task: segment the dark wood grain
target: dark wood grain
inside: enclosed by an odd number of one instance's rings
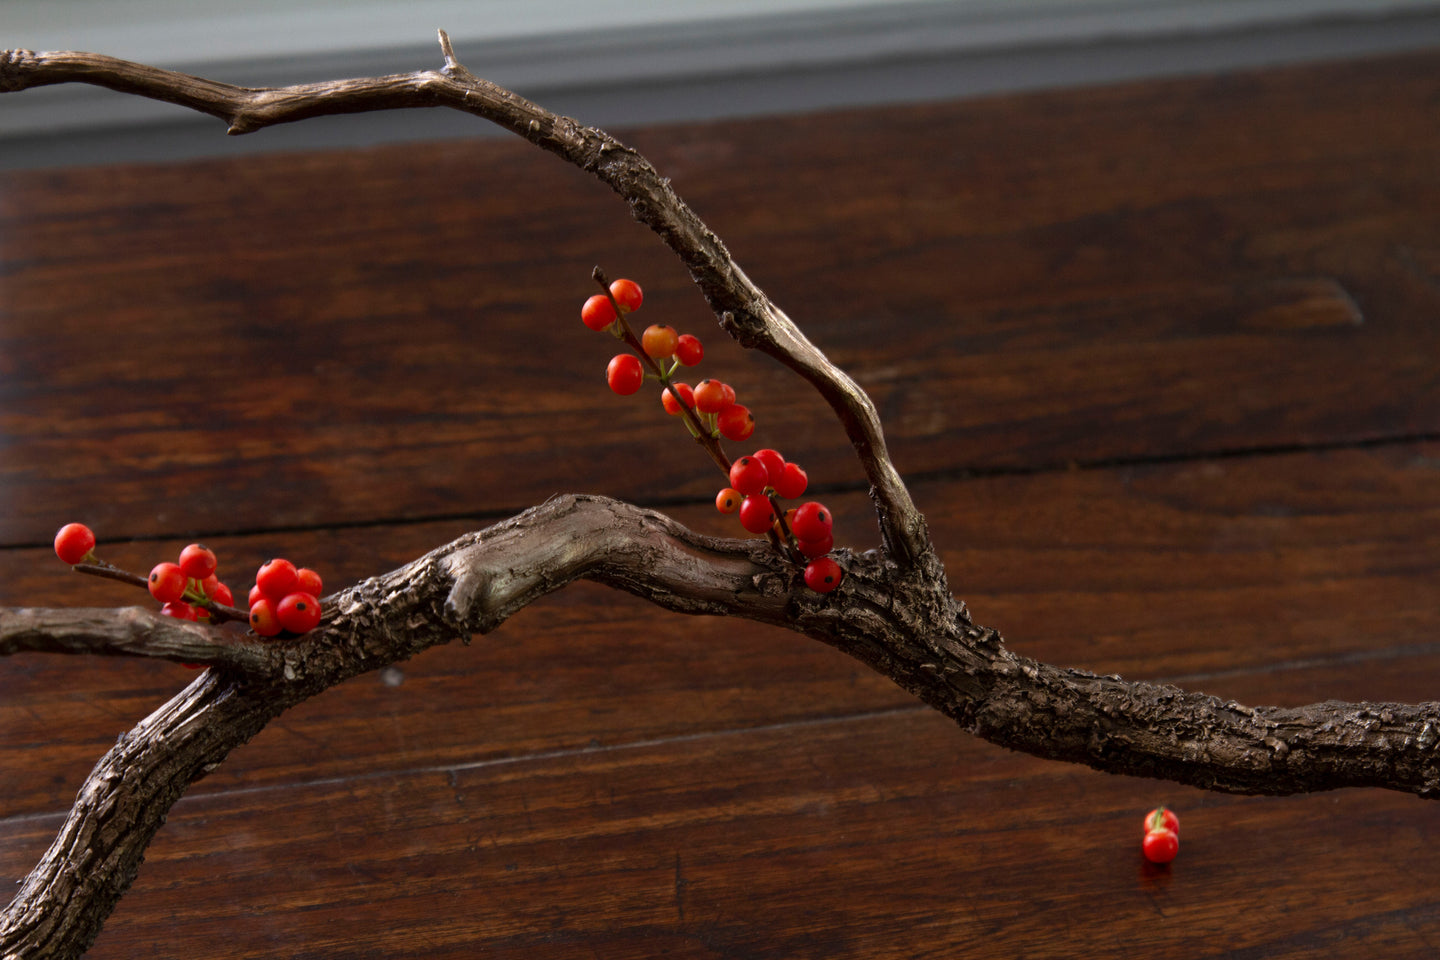
[[[1021,653],[1053,662],[1171,682],[1252,703],[1436,699],[1440,662],[1440,197],[1439,56],[1426,56],[822,116],[658,128],[630,133],[779,303],[873,393],[958,594]],[[360,677],[282,716],[180,802],[93,956],[1108,957],[1160,953],[1181,957],[1433,956],[1440,934],[1433,804],[1372,791],[1267,800],[1219,796],[1039,761],[978,742],[839,653],[771,627],[662,614],[628,596],[580,583],[524,611],[493,635],[429,651],[390,675]],[[70,575],[48,551],[53,528],[74,517],[96,525],[106,556],[142,571],[198,533],[220,551],[233,583],[277,552],[322,569],[333,586],[385,571],[463,532],[563,490],[604,492],[653,502],[708,533],[733,529],[705,504],[717,481],[658,410],[608,395],[598,376],[612,348],[575,322],[594,262],[646,283],[646,314],[704,334],[713,325],[683,274],[600,187],[521,144],[476,142],[156,166],[5,175],[0,191],[0,605],[138,603],[123,586]],[[0,878],[21,876],[42,852],[94,758],[191,676],[173,664],[24,655],[0,659]],[[844,439],[793,377],[709,334],[707,364],[757,400],[758,442],[780,446],[811,469],[847,543],[869,547],[877,534]],[[1181,810],[1185,846],[1169,871],[1141,866],[1139,817],[1161,799]]]

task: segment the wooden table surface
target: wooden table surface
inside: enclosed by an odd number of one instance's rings
[[[1205,78],[818,115],[620,131],[662,169],[762,287],[872,394],[960,597],[1021,654],[1259,703],[1436,699],[1440,672],[1440,53]],[[834,650],[782,630],[662,613],[631,597],[582,582],[522,612],[497,632],[349,682],[284,715],[181,800],[91,954],[94,958],[393,957],[653,958],[1434,957],[1440,949],[1440,807],[1372,789],[1287,798],[1231,797],[1038,760],[978,741]],[[612,348],[576,320],[594,263],[645,284],[644,316],[706,337],[706,370],[735,384],[761,420],[755,439],[801,461],[838,515],[839,541],[862,548],[877,541],[858,464],[820,401],[777,364],[726,343],[682,269],[599,183],[518,141],[477,141],[160,165],[14,173],[0,177],[0,605],[124,605],[144,600],[122,586],[69,574],[48,546],[61,522],[89,522],[110,559],[144,570],[194,538],[215,547],[232,582],[275,553],[321,569],[334,587],[375,574],[562,491],[602,492],[657,506],[708,533],[734,529],[709,506],[717,478],[656,404],[611,396],[600,377]],[[46,848],[85,773],[113,740],[194,676],[169,663],[24,654],[0,660],[0,880],[19,879]],[[1162,800],[1180,811],[1185,846],[1170,869],[1146,868],[1138,851],[1141,815]]]

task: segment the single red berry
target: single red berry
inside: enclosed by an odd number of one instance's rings
[[[745,496],[739,507],[739,517],[742,527],[751,533],[758,534],[766,533],[773,524],[775,517],[772,505],[767,497],[760,495]]]
[[[148,588],[152,596],[162,603],[178,601],[182,598],[187,584],[187,578],[177,563],[163,562],[154,567],[149,575]]]
[[[321,617],[321,607],[318,599],[307,593],[297,591],[286,596],[275,608],[276,615],[282,627],[291,633],[303,634],[317,626]]]
[[[184,548],[180,553],[178,564],[187,577],[199,580],[203,580],[215,572],[217,565],[216,554],[204,545],[192,543]]]
[[[233,606],[234,601],[233,592],[226,584],[216,581],[213,586],[207,586],[206,591],[206,595],[212,602],[226,606]]]
[[[731,463],[729,474],[731,486],[742,494],[748,496],[762,494],[769,482],[769,475],[764,464],[754,456],[744,456]]]
[[[634,312],[639,309],[643,301],[643,292],[640,286],[632,280],[621,278],[612,282],[609,288],[610,294],[626,313]]]
[[[1166,864],[1172,861],[1178,853],[1179,845],[1178,834],[1170,829],[1160,828],[1151,830],[1145,834],[1142,844],[1142,852],[1146,859],[1152,863],[1159,864]]]
[[[816,558],[826,555],[833,549],[834,541],[831,534],[818,541],[810,541],[797,539],[797,549],[808,558]]]
[[[743,495],[736,489],[728,487],[718,492],[716,499],[716,507],[721,513],[732,514],[736,512],[740,505]]]
[[[698,338],[690,334],[681,334],[677,340],[674,355],[681,364],[688,367],[697,365],[702,361],[704,353],[703,345]]]
[[[808,476],[805,471],[793,462],[784,464],[779,477],[772,477],[772,485],[779,496],[785,499],[794,499],[803,495],[808,486]]]
[[[196,608],[183,601],[171,601],[165,603],[160,610],[161,615],[183,620],[194,621],[198,619]]]
[[[249,622],[252,629],[255,633],[263,637],[272,637],[278,635],[283,628],[276,614],[275,603],[267,597],[262,597],[251,606],[249,613]]]
[[[817,592],[825,593],[830,592],[837,588],[843,578],[843,571],[835,560],[829,557],[822,556],[811,561],[804,570],[804,579],[808,587]]]
[[[602,294],[597,294],[587,299],[581,310],[581,318],[583,323],[592,330],[603,330],[616,320],[617,316],[614,307],[609,298]]]
[[[1167,829],[1179,835],[1179,823],[1178,818],[1174,812],[1165,806],[1160,806],[1146,813],[1143,830],[1147,833],[1155,829]]]
[[[674,328],[668,325],[656,324],[646,328],[642,335],[641,342],[644,352],[652,358],[658,359],[673,356],[678,340],[678,335]]]
[[[323,582],[321,577],[315,570],[308,568],[298,568],[297,573],[297,590],[318,597],[323,594]]]
[[[622,396],[628,396],[637,392],[644,383],[644,371],[640,360],[632,354],[626,353],[614,356],[607,366],[606,377],[611,390]]]
[[[288,559],[275,558],[262,565],[257,572],[255,581],[263,596],[276,603],[295,590],[298,580],[297,569]]]
[[[258,584],[250,588],[248,595],[247,608],[253,607],[265,595]]]
[[[728,406],[718,414],[716,424],[721,435],[730,440],[738,442],[746,440],[754,433],[755,421],[748,408],[736,403]]]
[[[796,508],[793,518],[790,522],[790,528],[798,540],[811,541],[819,541],[830,535],[833,523],[830,513],[821,503],[809,501]]]
[[[763,463],[767,471],[769,485],[773,486],[782,473],[785,465],[785,461],[782,455],[776,450],[765,448],[754,452],[751,456]]]
[[[697,409],[705,413],[718,413],[735,402],[734,389],[718,380],[712,379],[707,379],[700,382],[695,389]]]
[[[672,382],[669,387],[662,388],[661,399],[662,405],[667,413],[673,416],[681,415],[682,411],[681,403],[690,408],[694,408],[694,391],[689,385],[682,382]],[[677,392],[679,396],[679,402],[675,396]]]
[[[70,523],[63,526],[58,530],[54,540],[54,548],[57,555],[63,562],[72,566],[85,561],[91,554],[96,542],[96,538],[90,528],[80,523]]]

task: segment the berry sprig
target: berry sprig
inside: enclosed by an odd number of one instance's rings
[[[721,447],[721,438],[739,442],[751,438],[756,421],[748,408],[738,402],[733,387],[711,377],[692,385],[673,379],[679,368],[699,365],[705,353],[701,341],[666,324],[652,324],[637,338],[626,317],[643,305],[643,292],[636,282],[624,278],[610,282],[598,266],[591,274],[604,291],[587,299],[581,309],[581,321],[590,329],[609,332],[628,346],[631,352],[614,355],[607,367],[606,380],[613,392],[626,397],[637,393],[648,378],[661,384],[661,404],[669,415],[682,417],[690,435],[704,447],[730,484],[718,492],[715,503],[720,513],[737,514],[742,527],[752,534],[764,534],[781,555],[804,567],[803,580],[817,592],[831,592],[839,586],[845,572],[829,554],[834,547],[830,512],[821,504],[812,500],[791,511],[782,510],[781,500],[800,498],[808,487],[808,475],[796,464],[788,462],[777,450],[766,448],[732,462]]]
[[[248,610],[236,609],[232,590],[217,577],[217,555],[203,544],[191,543],[181,550],[176,560],[157,563],[145,578],[102,560],[95,553],[96,536],[85,524],[71,523],[58,530],[54,543],[56,555],[75,570],[145,588],[161,605],[161,615],[203,623],[247,621],[259,636],[271,637],[286,633],[300,635],[314,628],[320,621],[322,611],[319,596],[323,588],[319,574],[307,568],[298,568],[286,559],[270,560],[257,571],[255,587],[250,590]]]
[[[1163,805],[1150,811],[1145,817],[1143,827],[1142,853],[1149,862],[1159,865],[1168,864],[1177,856],[1179,847],[1179,821],[1173,811]]]

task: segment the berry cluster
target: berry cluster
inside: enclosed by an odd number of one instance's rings
[[[218,561],[214,552],[201,544],[191,544],[183,548],[176,562],[162,562],[153,567],[148,578],[148,589],[152,596],[163,605],[160,613],[179,619],[210,622],[217,606],[232,607],[234,600],[232,590],[217,578]]]
[[[725,514],[737,513],[741,526],[753,534],[770,534],[808,560],[804,572],[805,584],[818,592],[829,592],[837,588],[843,575],[838,563],[828,556],[833,547],[832,520],[830,512],[820,502],[810,501],[779,515],[776,499],[794,499],[803,495],[808,486],[808,475],[798,464],[787,462],[777,450],[766,448],[735,460],[729,470],[730,484],[716,495],[716,509]]]
[[[1179,847],[1179,826],[1178,817],[1167,807],[1162,806],[1150,811],[1145,817],[1142,850],[1144,857],[1150,862],[1156,864],[1168,864],[1177,856]]]
[[[268,561],[258,569],[254,585],[249,592],[249,623],[259,636],[271,637],[282,633],[303,634],[318,626],[322,611],[318,597],[323,588],[320,575],[310,568],[298,568],[288,559],[276,558]]]
[[[162,604],[161,615],[192,621],[248,620],[256,633],[269,638],[284,632],[300,635],[314,628],[320,622],[322,582],[319,574],[283,559],[272,560],[261,566],[249,595],[249,613],[235,608],[232,590],[217,578],[217,554],[203,545],[194,542],[181,550],[176,562],[165,561],[154,566],[147,579],[125,571],[98,558],[94,550],[97,538],[85,524],[69,523],[57,532],[53,546],[59,559],[72,566],[84,566],[85,571],[146,587],[154,598]]]
[[[624,318],[641,307],[644,295],[639,285],[629,279],[619,279],[608,285],[607,293],[591,296],[581,308],[581,319],[591,330],[608,331],[629,345],[633,352],[616,354],[607,365],[606,378],[611,391],[626,397],[639,391],[648,378],[661,384],[661,406],[672,416],[684,416],[692,435],[743,441],[754,432],[754,419],[747,407],[737,402],[734,388],[718,380],[707,379],[694,386],[673,377],[681,367],[694,367],[704,359],[703,343],[692,334],[681,334],[668,324],[651,324],[637,340]]]
[[[785,557],[804,565],[804,582],[817,592],[829,592],[839,587],[844,571],[829,554],[833,547],[830,512],[814,500],[782,512],[778,500],[802,497],[809,483],[805,471],[773,449],[763,449],[731,462],[720,447],[720,438],[738,442],[751,438],[756,423],[749,409],[738,402],[732,386],[711,377],[692,385],[673,379],[679,368],[697,366],[705,356],[702,343],[693,335],[677,333],[669,324],[651,324],[637,339],[625,318],[643,304],[643,292],[633,280],[619,279],[607,284],[598,267],[594,275],[606,292],[589,297],[581,308],[581,321],[590,329],[610,332],[629,346],[631,352],[616,354],[607,365],[606,379],[612,391],[625,397],[637,393],[648,379],[660,383],[662,408],[671,416],[680,416],[692,437],[703,445],[729,481],[716,497],[716,507],[723,513],[737,513],[742,527],[751,533],[765,535]]]

